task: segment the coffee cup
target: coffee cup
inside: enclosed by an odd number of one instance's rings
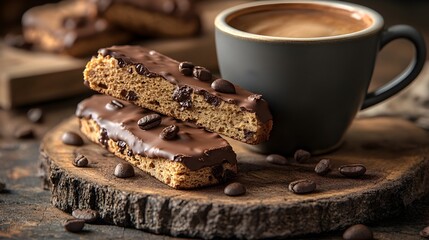
[[[251,91],[261,94],[268,102],[273,115],[273,128],[268,141],[262,144],[250,147],[255,150],[266,153],[290,154],[299,149],[304,149],[316,154],[333,150],[341,144],[344,134],[360,109],[364,109],[380,102],[399,92],[414,80],[423,67],[426,56],[426,49],[423,37],[413,27],[406,25],[397,25],[385,29],[382,16],[373,10],[356,4],[332,1],[258,1],[240,5],[224,10],[215,18],[215,35],[217,54],[220,72],[223,77]],[[415,50],[412,61],[404,71],[391,81],[372,92],[367,93],[378,53],[385,45],[396,39],[405,39],[411,42]]]

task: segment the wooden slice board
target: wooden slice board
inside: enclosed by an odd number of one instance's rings
[[[66,146],[60,140],[62,133],[70,130],[79,132],[77,119],[70,118],[48,133],[42,142],[41,151],[42,166],[46,174],[45,179],[50,186],[52,204],[67,212],[80,208],[89,208],[98,210],[102,219],[108,223],[167,235],[209,238],[229,237],[248,238],[285,237],[336,230],[357,223],[370,223],[402,210],[408,205],[429,191],[429,137],[426,132],[403,120],[391,118],[373,118],[356,120],[347,134],[341,148],[330,154],[314,157],[311,163],[302,164],[294,163],[285,166],[273,165],[265,161],[265,156],[249,152],[235,142],[231,142],[238,155],[240,173],[237,180],[246,186],[248,192],[243,196],[233,198],[223,194],[223,185],[194,190],[175,190],[136,169],[136,176],[129,179],[119,179],[113,176],[114,168],[121,160],[108,153],[105,149],[86,140],[85,145],[80,147]],[[317,192],[306,195],[296,195],[288,191],[288,183],[301,178],[313,179],[317,184]],[[336,170],[341,164],[362,163],[368,168],[367,173],[362,179],[348,179],[341,176]],[[326,177],[317,176],[313,171],[315,163],[320,158],[330,158],[333,162],[333,171]],[[72,160],[76,154],[85,154],[90,162],[89,167],[79,168],[72,166]]]

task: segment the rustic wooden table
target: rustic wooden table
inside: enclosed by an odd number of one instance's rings
[[[39,167],[39,146],[41,138],[46,132],[62,120],[73,114],[76,104],[84,96],[55,103],[40,105],[44,112],[44,121],[39,124],[30,123],[26,117],[26,109],[11,111],[0,110],[0,123],[2,127],[0,133],[0,181],[7,183],[7,189],[0,194],[0,238],[25,239],[48,239],[52,238],[71,239],[79,238],[84,239],[120,238],[171,239],[170,237],[151,234],[138,230],[106,225],[87,225],[83,233],[77,234],[66,232],[62,226],[63,222],[72,216],[57,209],[50,204],[50,192],[42,189],[42,182],[38,171]],[[429,195],[413,203],[409,208],[383,221],[372,222],[369,226],[374,230],[376,239],[419,239],[419,231],[429,224]],[[15,129],[30,124],[36,132],[36,139],[18,140],[13,137]],[[302,239],[341,239],[342,231],[315,236],[307,236]]]
[[[79,96],[74,98],[38,105],[44,112],[43,122],[38,124],[30,123],[26,116],[27,107],[11,110],[0,110],[0,182],[6,182],[6,190],[0,193],[0,239],[129,239],[133,238],[144,239],[174,239],[167,236],[155,235],[138,230],[107,225],[95,224],[87,225],[84,232],[77,234],[66,232],[62,226],[65,220],[71,218],[69,214],[62,212],[50,204],[50,192],[42,189],[42,182],[39,174],[39,147],[42,136],[61,121],[74,113],[76,104],[86,96]],[[387,219],[369,224],[374,233],[375,239],[420,239],[419,231],[429,224],[429,195],[413,203],[410,207]],[[409,118],[422,126],[429,126],[427,104],[429,98],[428,90],[422,91],[416,87],[401,97],[397,97],[377,110],[373,110],[369,115],[393,115],[405,118]],[[355,1],[369,6],[388,16],[386,20],[388,25],[404,22],[411,24],[417,23],[426,30],[424,34],[428,43],[428,36],[429,22],[424,17],[429,5],[426,1],[416,1],[406,6],[400,1],[395,1],[390,5],[367,0]],[[375,77],[380,80],[373,82],[372,87],[379,85],[397,73],[407,63],[409,56],[405,51],[398,51],[398,48],[408,48],[407,44],[399,42],[387,47],[386,51],[380,56],[381,65],[376,67]],[[34,130],[36,135],[34,139],[19,140],[13,136],[17,129],[24,126],[31,126]],[[301,239],[341,239],[342,232],[338,231],[316,236],[306,236]],[[425,72],[417,86],[422,89],[429,89],[429,72],[427,64]],[[420,110],[417,116],[410,114],[410,107],[418,106]],[[420,97],[417,101],[411,100],[416,94]],[[164,47],[168,48],[170,44],[166,43]],[[215,63],[215,58],[210,60]]]

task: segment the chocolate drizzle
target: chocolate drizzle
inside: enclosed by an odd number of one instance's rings
[[[99,50],[99,54],[103,56],[110,56],[125,63],[123,67],[127,65],[134,65],[138,73],[147,77],[160,77],[178,86],[173,96],[174,100],[178,101],[183,108],[188,108],[192,107],[192,102],[189,94],[188,98],[183,94],[178,95],[180,90],[187,89],[187,93],[192,92],[202,95],[207,102],[217,107],[222,101],[236,104],[241,108],[249,112],[254,112],[261,122],[265,123],[273,118],[269,110],[267,102],[260,97],[254,96],[260,96],[245,90],[236,85],[233,85],[236,93],[221,93],[211,88],[211,84],[213,80],[205,82],[197,80],[193,77],[183,75],[179,70],[179,62],[165,56],[153,50],[148,50],[138,46],[112,46],[114,47],[104,48]]]
[[[96,95],[79,103],[75,114],[80,118],[92,119],[101,127],[101,137],[99,141],[103,146],[107,146],[107,140],[110,139],[116,140],[121,153],[125,152],[125,145],[131,150],[127,154],[133,153],[152,158],[163,158],[175,161],[181,162],[191,170],[197,170],[209,166],[216,166],[226,161],[232,164],[236,164],[236,156],[229,144],[217,134],[208,132],[189,123],[185,123],[174,119],[170,117],[163,116],[160,125],[149,130],[141,130],[137,124],[138,120],[147,115],[155,113],[122,101],[124,107],[116,111],[110,111],[104,107],[115,98],[102,95]],[[159,137],[163,129],[172,125],[176,125],[180,129],[173,141],[165,141]]]

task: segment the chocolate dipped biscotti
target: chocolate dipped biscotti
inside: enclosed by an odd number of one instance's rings
[[[131,39],[131,34],[120,30],[114,27],[104,19],[99,17],[97,11],[97,6],[91,2],[66,0],[58,3],[39,6],[32,8],[25,12],[22,19],[23,33],[26,41],[33,44],[34,47],[45,51],[62,53],[74,56],[88,56],[101,47],[123,43]]]
[[[217,134],[208,132],[190,123],[185,123],[136,106],[125,101],[102,95],[95,95],[79,103],[76,113],[80,122],[80,129],[90,140],[103,146],[109,151],[139,168],[164,183],[174,188],[181,189],[188,189],[220,183],[234,177],[237,173],[236,156],[229,144]]]
[[[100,49],[97,56],[92,58],[87,64],[84,73],[85,84],[95,91],[128,101],[145,108],[185,121],[190,121],[209,130],[249,144],[257,144],[268,139],[272,124],[272,118],[266,101],[262,99],[261,95],[254,94],[234,85],[226,80],[214,77],[207,69],[185,62],[180,63],[155,51],[151,51],[137,46],[114,46],[109,48]]]
[[[164,37],[181,37],[195,35],[200,31],[200,20],[193,7],[192,1],[188,0],[86,0],[97,4],[100,14],[110,22],[115,24],[135,33],[147,36]]]

